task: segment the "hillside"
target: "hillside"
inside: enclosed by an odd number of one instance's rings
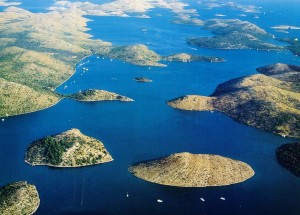
[[[207,97],[196,95],[188,95],[166,102],[172,107],[185,110],[206,111],[216,110],[222,112],[237,121],[266,131],[275,133],[283,136],[300,137],[300,90],[298,82],[292,82],[282,81],[275,78],[260,74],[256,74],[231,80],[219,85],[213,94]],[[281,79],[285,79],[284,74],[281,74]],[[287,72],[287,76],[289,76],[289,72]]]
[[[37,209],[39,207],[40,201],[38,193],[35,186],[27,183],[28,182],[22,181],[20,182],[15,182],[0,188],[0,214],[3,215],[30,215],[34,213]]]
[[[253,24],[249,22],[236,19],[212,19],[204,22],[203,28],[212,32],[215,35],[212,37],[204,37],[187,39],[189,44],[199,46],[204,48],[221,49],[250,49],[265,50],[282,49],[282,48],[263,41],[271,36],[264,30]]]
[[[276,153],[277,160],[280,164],[291,172],[295,175],[299,177],[300,177],[300,143],[291,143],[289,144],[284,144],[277,148]]]
[[[196,187],[219,186],[229,185],[245,181],[253,176],[254,172],[250,166],[240,161],[232,160],[232,159],[216,155],[199,154],[179,153],[165,157],[149,161],[146,161],[130,166],[129,171],[135,176],[150,182],[171,186],[184,187]]]
[[[99,164],[112,161],[113,160],[111,156],[105,148],[102,142],[95,139],[82,134],[78,129],[72,129],[67,131],[60,134],[49,136],[33,142],[27,149],[25,157],[25,161],[33,166],[38,165],[44,165],[58,167],[76,167],[92,165]]]

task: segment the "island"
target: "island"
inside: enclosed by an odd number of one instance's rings
[[[189,25],[202,26],[204,22],[200,19],[196,18],[191,18],[187,16],[181,16],[179,17],[175,18],[177,19],[172,20],[172,23],[176,24]]]
[[[268,34],[266,31],[251,23],[247,21],[243,21],[238,19],[211,19],[204,22],[203,28],[212,32],[216,36],[210,37],[191,38],[187,40],[188,44],[193,45],[199,46],[204,48],[221,49],[246,49],[269,50],[280,50],[284,48],[262,41],[265,39],[272,38],[272,35]]]
[[[229,185],[242,182],[250,178],[255,174],[252,168],[248,164],[217,155],[201,154],[193,154],[184,152],[182,153],[178,153],[165,157],[149,161],[144,161],[133,165],[129,167],[129,171],[135,176],[144,180],[159,184],[180,187],[197,187],[220,186]]]
[[[149,83],[153,81],[152,80],[147,78],[148,77],[137,77],[133,79],[137,82]]]
[[[106,52],[104,56],[112,58],[121,60],[123,61],[132,63],[136,65],[143,66],[167,66],[158,62],[161,60],[161,56],[156,53],[153,51],[148,49],[148,47],[142,44],[137,44],[139,45],[131,45],[125,46],[113,47],[107,54]]]
[[[299,143],[294,143],[284,144],[277,148],[276,153],[277,161],[284,167],[292,173],[297,176],[300,177],[300,143],[298,142]]]
[[[178,54],[174,54],[161,58],[165,61],[168,61],[173,62],[171,61],[180,62],[191,62],[195,61],[208,62],[213,62],[215,63],[220,62],[224,62],[225,60],[223,58],[210,56],[205,56],[193,55],[185,53],[180,53]]]
[[[279,38],[278,40],[282,42],[285,42],[291,45],[284,47],[288,50],[291,51],[294,55],[299,56],[300,56],[300,43],[298,39],[299,38],[292,37],[294,38]]]
[[[111,92],[103,90],[90,89],[90,90],[83,91],[73,94],[67,95],[64,97],[69,98],[79,101],[87,102],[102,101],[110,101],[115,100],[125,102],[129,102],[133,101],[133,99]]]
[[[221,112],[239,122],[247,124],[266,131],[275,133],[283,136],[300,137],[300,91],[299,82],[295,82],[281,81],[287,79],[284,75],[290,76],[291,72],[289,68],[295,68],[291,65],[286,65],[282,68],[287,68],[287,70],[281,70],[280,79],[277,79],[276,76],[272,77],[273,71],[279,71],[283,64],[277,64],[269,67],[259,68],[259,71],[263,71],[267,75],[257,74],[234,79],[219,85],[216,89],[214,93],[209,96],[191,95],[187,95],[167,102],[167,104],[174,108],[193,111],[212,111],[216,110]],[[266,68],[271,69],[268,73]]]
[[[40,201],[38,193],[36,187],[33,185],[29,184],[25,181],[22,181],[18,182],[12,183],[0,188],[0,214],[3,215],[20,215],[18,214],[26,215],[30,215],[36,212],[40,204]]]
[[[65,132],[56,135],[48,136],[44,138],[37,140],[30,144],[26,151],[25,160],[27,163],[34,166],[39,165],[44,165],[54,167],[79,167],[92,165],[104,163],[109,162],[113,160],[111,156],[104,146],[102,142],[93,138],[87,136],[83,134],[77,129],[72,129]]]

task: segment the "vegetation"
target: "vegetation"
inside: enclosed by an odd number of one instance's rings
[[[299,82],[290,82],[284,81],[265,75],[258,74],[230,80],[219,85],[211,96],[206,97],[195,95],[190,95],[182,97],[169,101],[168,104],[173,107],[186,110],[209,111],[217,110],[224,113],[229,116],[238,121],[254,127],[285,136],[300,137],[300,93]],[[284,74],[290,75],[289,69],[284,71],[286,72],[281,73],[280,79],[285,79]],[[267,71],[265,74],[269,74]]]
[[[204,28],[211,31],[216,36],[212,37],[205,37],[188,39],[188,44],[195,45],[206,48],[221,49],[248,49],[267,50],[282,49],[282,47],[277,46],[264,42],[263,39],[271,36],[267,32],[255,25],[251,23],[246,21],[242,21],[238,19],[226,19],[228,20],[220,19],[212,19],[204,22]]]
[[[291,172],[295,175],[299,177],[300,177],[300,143],[291,143],[289,144],[285,144],[277,148],[276,152],[277,160],[280,164]]]
[[[171,61],[182,62],[190,62],[194,61],[211,62],[224,62],[224,59],[219,57],[208,56],[204,56],[192,55],[184,53],[178,53],[180,54],[175,54],[164,57],[163,56],[163,60],[173,62]]]
[[[49,136],[33,142],[28,148],[26,152],[25,159],[26,162],[33,165],[44,165],[60,167],[74,167],[90,165],[102,163],[111,161],[112,158],[105,148],[101,142],[93,138],[84,135],[77,129],[72,129],[63,133],[56,135]]]
[[[5,186],[1,188],[0,189],[0,214],[3,215],[30,215],[34,213],[37,209],[39,205],[40,201],[36,187],[24,181],[20,181],[22,182],[16,182]]]
[[[291,45],[286,47],[286,48],[291,51],[291,52],[297,56],[300,56],[300,41],[298,41],[298,38],[282,38],[277,40],[284,42],[285,42],[290,44]]]
[[[242,182],[250,178],[254,175],[253,169],[248,165],[242,162],[216,155],[195,154],[185,153],[177,153],[169,156],[149,161],[144,161],[133,165],[129,167],[129,171],[136,176],[147,181],[164,185],[183,187],[195,187],[218,186],[228,185]]]
[[[94,90],[88,90],[73,94],[72,94],[65,97],[73,99],[80,101],[101,101],[110,100],[129,101],[133,101],[133,100],[127,97],[114,93],[102,90],[96,90],[92,89]]]
[[[161,60],[161,56],[156,53],[155,52],[148,49],[147,46],[143,45],[128,45],[130,46],[126,46],[114,47],[112,48],[109,53],[105,54],[107,56],[111,58],[119,59],[120,60],[142,66],[166,66],[157,62]]]

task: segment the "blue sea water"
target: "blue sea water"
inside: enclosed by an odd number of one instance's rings
[[[136,66],[116,60],[104,59],[93,56],[83,60],[87,64],[76,68],[76,73],[56,91],[63,93],[71,93],[87,89],[102,89],[112,91],[133,98],[134,102],[127,103],[117,102],[83,103],[65,99],[55,106],[42,111],[8,118],[0,124],[0,167],[1,171],[0,180],[1,185],[16,181],[25,180],[36,185],[40,195],[41,204],[36,214],[90,214],[188,214],[215,215],[219,214],[242,215],[264,214],[281,215],[295,215],[300,213],[300,180],[279,165],[276,160],[275,150],[280,145],[298,140],[277,136],[236,122],[230,118],[217,112],[191,112],[172,109],[166,105],[165,101],[187,94],[210,95],[218,84],[233,78],[254,74],[257,67],[278,62],[299,64],[299,59],[286,50],[282,52],[245,50],[218,50],[204,49],[187,45],[186,38],[200,36],[207,36],[211,33],[194,26],[176,25],[170,22],[173,14],[164,10],[152,10],[150,19],[107,17],[87,17],[94,21],[89,22],[90,33],[96,38],[111,42],[116,45],[138,44],[143,43],[160,54],[165,55],[180,52],[185,52],[202,55],[220,56],[227,60],[223,63],[206,63],[202,62],[184,63],[168,63],[168,67],[144,67]],[[128,166],[135,162],[161,157],[175,152],[207,153],[220,155],[243,161],[252,166],[255,171],[254,177],[242,183],[223,187],[195,188],[180,188],[158,185],[141,180],[131,175],[127,170]],[[71,128],[78,128],[85,134],[101,140],[115,160],[106,164],[74,169],[58,169],[38,166],[34,167],[27,165],[24,161],[24,152],[31,142],[44,136],[62,132]],[[264,3],[263,9],[277,14],[278,20],[271,19],[272,15],[266,12],[266,23],[262,17],[256,22],[266,29],[274,25],[287,24],[299,18],[299,14],[284,13],[289,7],[285,4],[275,5]],[[146,76],[154,81],[151,83],[137,83],[132,78]],[[215,12],[201,10],[201,17],[212,18]],[[239,12],[226,9],[225,13],[234,18]],[[23,4],[22,7],[30,10],[30,4]],[[253,22],[251,16],[243,18]],[[87,72],[83,72],[83,67],[90,68]],[[222,195],[227,201],[219,200]],[[164,203],[157,203],[158,197]],[[205,198],[205,203],[199,200]]]

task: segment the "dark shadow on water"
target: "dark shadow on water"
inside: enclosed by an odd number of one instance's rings
[[[82,211],[78,212],[74,211],[64,211],[66,212],[62,212],[58,215],[111,215],[111,213],[102,212],[92,211]]]

